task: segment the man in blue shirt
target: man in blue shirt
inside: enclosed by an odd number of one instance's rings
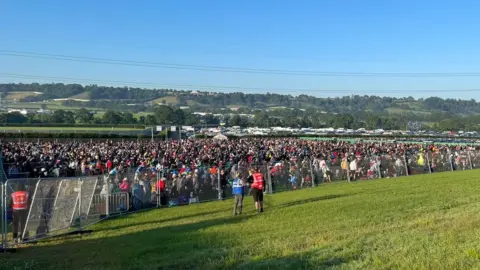
[[[244,181],[239,177],[239,173],[236,173],[234,180],[233,178],[232,189],[232,193],[234,196],[234,215],[242,214],[243,205],[244,193],[245,195]],[[237,209],[239,210],[237,213]]]

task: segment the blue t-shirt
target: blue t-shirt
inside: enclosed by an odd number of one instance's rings
[[[245,191],[244,192],[244,187],[243,183],[239,178],[235,178],[233,181],[232,190],[233,195],[244,195]]]

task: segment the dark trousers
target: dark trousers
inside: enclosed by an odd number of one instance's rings
[[[234,214],[240,213],[241,215],[243,207],[243,203],[244,195],[235,195],[234,198]],[[238,212],[236,211],[239,210]]]
[[[25,228],[27,219],[28,211],[26,210],[14,210],[12,214],[13,222],[13,231],[12,233],[14,238],[22,237],[23,232]]]

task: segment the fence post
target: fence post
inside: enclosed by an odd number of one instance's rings
[[[453,160],[451,154],[451,152],[448,148],[447,153],[448,159],[450,164],[451,170],[452,171],[454,171],[453,164]]]
[[[217,186],[218,196],[218,200],[222,200],[222,190],[220,178],[220,173],[221,169],[219,166],[217,169]]]
[[[382,177],[382,157],[380,156],[374,156],[373,158],[374,158],[376,166],[377,172],[377,176],[380,180]],[[381,158],[379,159],[378,157],[379,157]]]
[[[309,165],[312,181],[312,187],[315,187],[315,176],[312,165],[312,161],[313,160],[309,159]]]
[[[107,218],[109,217],[110,213],[109,205],[110,199],[110,184],[109,177],[104,176],[104,179],[106,187],[105,204],[105,214]]]
[[[404,157],[403,155],[404,159],[405,167],[406,176],[409,176],[408,169],[407,153],[404,153]]]
[[[82,190],[83,180],[84,179],[80,178],[78,180],[79,189],[78,196],[78,223],[79,221],[78,227],[78,231],[82,231],[82,195]]]
[[[347,156],[346,158],[345,156],[347,165],[347,171],[346,169],[347,173],[347,181],[350,182],[351,182],[350,171],[350,162]],[[343,160],[342,161],[343,163]]]
[[[470,166],[470,170],[473,170],[473,165],[471,160],[470,151],[471,150],[467,151],[467,155]]]
[[[424,154],[426,158],[427,163],[429,172],[431,175],[432,171],[432,168],[429,157],[428,153],[429,152],[425,153]]]
[[[161,195],[159,185],[160,187],[159,182],[161,178],[161,173],[157,171],[156,176],[156,180],[154,184],[155,185],[156,207],[158,208],[160,205],[160,197]]]
[[[6,214],[6,206],[5,202],[6,200],[6,196],[4,184],[3,182],[0,182],[0,196],[1,200],[0,204],[1,210],[1,214],[0,218],[2,226],[1,231],[1,249],[5,249],[6,247],[6,233],[7,235],[6,228],[6,221],[7,223]],[[3,169],[2,172],[3,174]]]
[[[266,167],[266,173],[268,184],[268,192],[269,194],[273,194],[273,190],[272,179],[269,167],[268,166],[267,164]]]

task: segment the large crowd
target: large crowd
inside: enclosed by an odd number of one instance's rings
[[[452,169],[464,169],[480,162],[473,146],[444,146],[425,144],[386,142],[370,142],[316,141],[287,138],[282,139],[248,138],[249,139],[222,140],[206,139],[174,141],[95,141],[73,142],[38,141],[3,141],[1,146],[5,173],[7,178],[67,177],[106,175],[111,179],[112,189],[131,192],[135,185],[142,184],[143,198],[147,198],[158,189],[168,189],[171,195],[178,197],[185,201],[200,196],[211,198],[215,196],[225,197],[229,182],[235,175],[246,179],[252,167],[257,166],[270,178],[272,191],[310,186],[316,183],[342,179],[355,180],[382,177],[394,177],[409,174],[423,173],[427,170],[434,171],[442,171]],[[468,156],[467,152],[476,154]]]

